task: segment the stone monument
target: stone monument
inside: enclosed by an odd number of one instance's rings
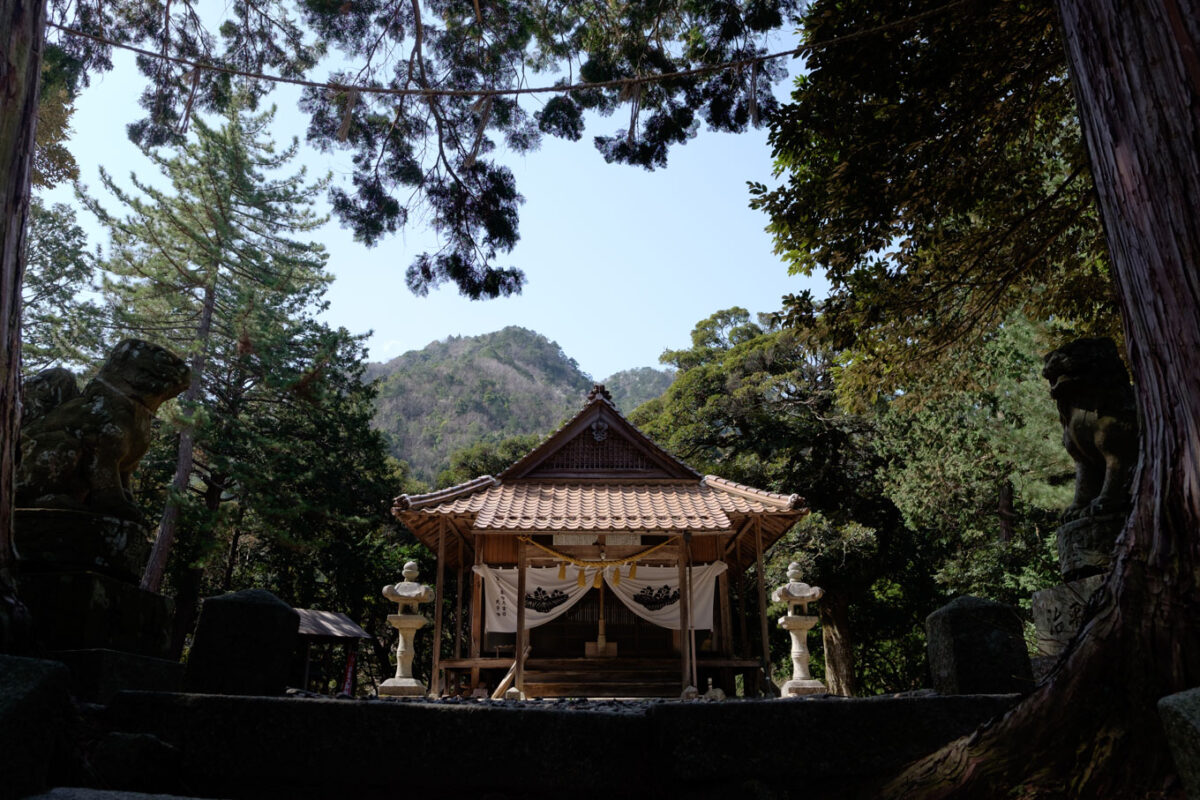
[[[203,601],[186,668],[185,685],[188,692],[217,694],[273,696],[283,695],[287,687],[290,667],[296,648],[300,616],[293,608],[270,592],[262,589],[249,589],[207,598]]]
[[[1024,638],[1021,612],[1017,607],[977,597],[960,596],[928,616],[926,620],[927,654],[933,689],[942,695],[1016,693],[1028,691],[1033,685],[1033,674]]]
[[[412,664],[415,652],[413,643],[416,631],[428,624],[426,618],[417,612],[418,604],[430,602],[434,597],[430,587],[416,582],[419,573],[415,562],[409,561],[403,568],[404,581],[383,587],[383,596],[398,603],[398,613],[388,616],[388,622],[399,631],[397,650],[397,667],[395,676],[384,681],[379,688],[380,696],[421,696],[427,693],[425,685],[413,677]]]
[[[801,582],[802,573],[797,562],[791,562],[788,568],[788,583],[776,589],[771,596],[772,602],[785,602],[789,612],[778,620],[779,627],[789,632],[791,639],[791,656],[793,664],[793,675],[781,688],[781,697],[790,697],[824,693],[828,690],[821,681],[812,678],[809,668],[809,652],[806,641],[808,633],[819,621],[817,616],[808,614],[808,604],[817,602],[823,595],[823,589]]]
[[[1064,583],[1034,594],[1032,607],[1040,657],[1057,657],[1079,628],[1087,602],[1100,585],[1110,564],[1116,539],[1127,519],[1130,507],[1130,486],[1138,448],[1137,421],[1133,389],[1114,342],[1107,338],[1085,338],[1070,343],[1046,355],[1043,375],[1049,382],[1051,397],[1055,400],[1063,430],[1063,444],[1077,465],[1073,501],[1064,512],[1057,533],[1057,546]]]
[[[151,441],[154,415],[161,404],[187,388],[191,373],[184,361],[159,345],[128,338],[116,346],[93,379],[80,392],[73,374],[61,368],[41,372],[24,382],[21,457],[15,480],[17,507],[14,518],[14,546],[18,559],[18,584],[42,645],[71,669],[75,693],[83,699],[104,700],[119,688],[176,688],[181,666],[164,658],[170,654],[171,600],[137,586],[149,554],[150,536],[132,496],[131,478]]]

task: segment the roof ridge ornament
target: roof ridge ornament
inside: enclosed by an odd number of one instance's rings
[[[587,400],[590,402],[595,401],[597,397],[601,397],[612,405],[613,401],[611,393],[606,389],[604,384],[600,383],[595,383],[587,395]]]

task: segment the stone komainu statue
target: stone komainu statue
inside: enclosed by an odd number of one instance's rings
[[[1050,382],[1052,398],[1056,401],[1063,430],[1063,443],[1076,463],[1075,499],[1062,515],[1068,519],[1124,512],[1129,507],[1131,478],[1138,451],[1137,421],[1133,390],[1113,339],[1106,338],[1083,338],[1070,343],[1045,356],[1043,375]]]
[[[22,421],[21,459],[17,474],[17,506],[29,508],[62,508],[90,511],[132,520],[141,517],[133,502],[130,478],[151,442],[151,424],[159,405],[187,388],[191,372],[183,360],[162,347],[141,340],[127,339],[118,344],[98,373],[79,393],[73,374],[64,369],[47,370],[27,380],[23,388],[25,410]]]

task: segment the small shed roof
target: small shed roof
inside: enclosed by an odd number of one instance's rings
[[[339,612],[295,608],[300,617],[298,635],[316,638],[339,639],[368,639],[372,637],[346,615]]]

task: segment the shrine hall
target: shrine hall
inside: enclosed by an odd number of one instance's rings
[[[498,696],[513,684],[526,697],[677,697],[689,684],[703,692],[709,681],[733,695],[738,680],[747,695],[770,690],[763,552],[809,511],[800,497],[769,492],[697,472],[659,447],[621,414],[602,385],[594,386],[583,409],[533,450],[502,472],[431,493],[397,497],[392,513],[436,554],[436,589],[432,694],[481,691]]]

